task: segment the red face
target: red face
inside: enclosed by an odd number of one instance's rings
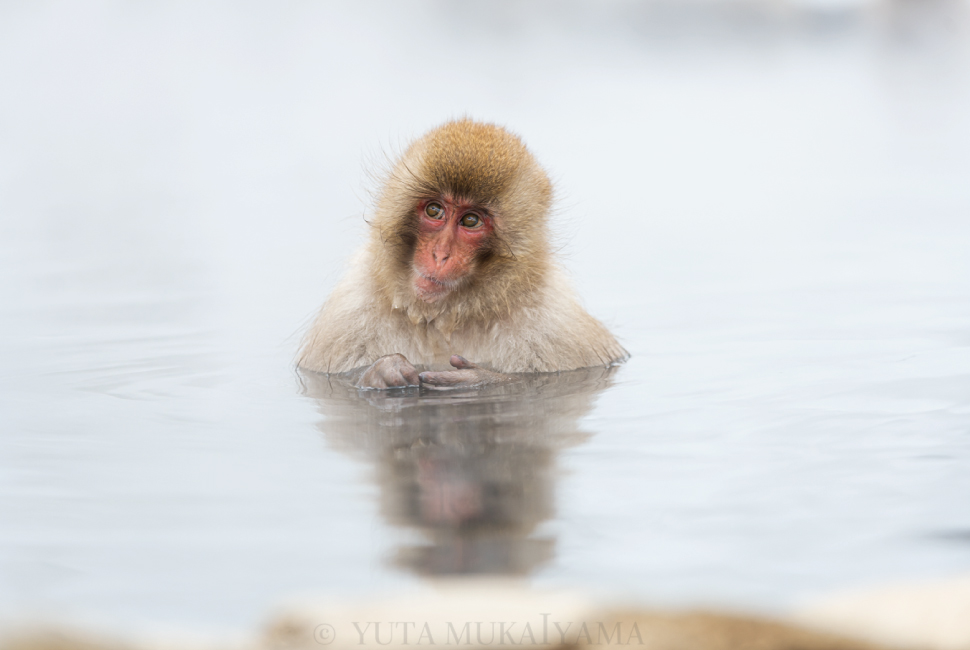
[[[414,272],[413,285],[416,295],[425,302],[432,303],[445,296],[458,286],[462,280],[474,270],[476,254],[486,241],[493,228],[492,218],[480,206],[446,197],[423,201],[418,207],[419,228],[414,257]]]

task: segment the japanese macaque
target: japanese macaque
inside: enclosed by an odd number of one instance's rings
[[[413,143],[392,167],[377,200],[369,239],[307,333],[298,362],[303,369],[332,374],[356,371],[358,387],[379,389],[419,385],[435,388],[469,387],[512,381],[517,374],[554,372],[620,363],[629,356],[607,329],[582,307],[551,253],[547,225],[552,198],[551,181],[518,137],[497,126],[464,119],[443,124]]]

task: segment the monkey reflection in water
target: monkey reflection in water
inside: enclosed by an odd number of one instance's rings
[[[531,374],[512,384],[501,384],[478,389],[443,392],[418,387],[393,391],[371,391],[356,389],[351,378],[302,372],[307,395],[316,399],[323,418],[319,425],[328,442],[340,450],[375,464],[382,512],[390,523],[419,529],[429,539],[426,545],[399,549],[394,563],[424,575],[474,574],[525,575],[553,557],[554,539],[533,536],[538,526],[553,515],[557,452],[582,441],[589,435],[579,429],[578,420],[590,410],[599,392],[611,384],[615,368],[597,367],[555,374]]]

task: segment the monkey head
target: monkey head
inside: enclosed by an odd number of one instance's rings
[[[412,144],[392,168],[377,202],[372,243],[376,277],[396,306],[431,316],[456,308],[471,317],[491,318],[527,300],[530,292],[542,286],[549,255],[546,227],[553,191],[547,175],[518,137],[498,126],[464,119],[443,124]]]

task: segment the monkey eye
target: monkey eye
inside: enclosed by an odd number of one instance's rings
[[[443,215],[443,208],[437,203],[432,202],[427,205],[425,209],[425,212],[427,216],[433,219],[441,219]]]
[[[463,216],[461,220],[461,225],[466,228],[476,228],[481,224],[482,220],[480,216],[474,213],[468,213]]]

